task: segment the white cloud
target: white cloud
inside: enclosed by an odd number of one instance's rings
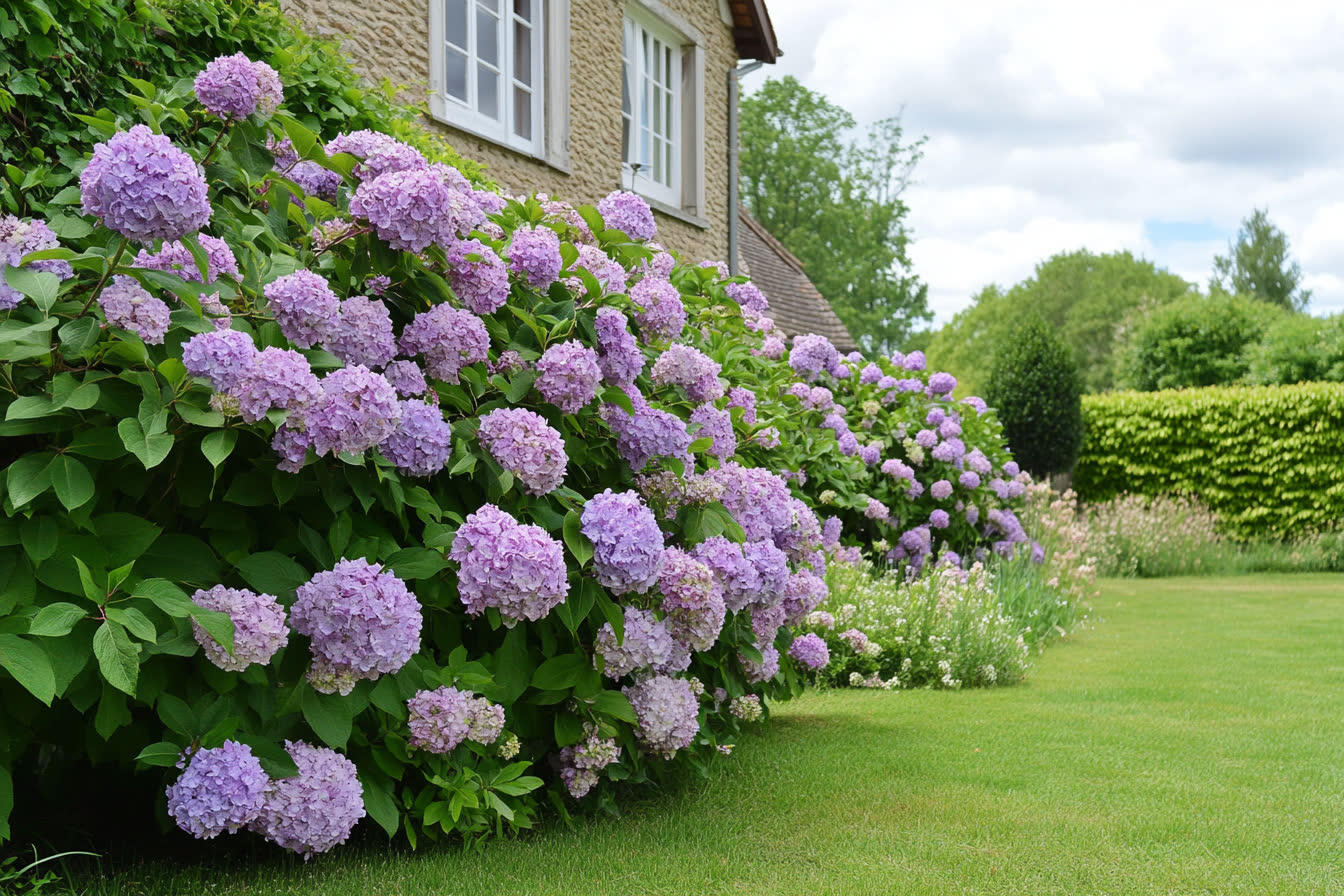
[[[1338,45],[1344,15],[1326,2],[1279,2],[1271,10],[1251,4],[1147,0],[1122,5],[968,0],[954,8],[873,0],[768,0],[772,19],[785,55],[778,65],[750,77],[748,86],[772,75],[792,74],[866,122],[903,111],[907,134],[931,137],[908,194],[916,271],[930,284],[931,302],[940,322],[968,303],[973,293],[992,281],[1005,286],[1030,275],[1036,263],[1059,251],[1129,249],[1203,286],[1213,262],[1253,207],[1264,207],[1285,232],[1314,292],[1314,313],[1344,311],[1344,131],[1344,57]],[[1152,243],[1144,236],[1146,221],[1209,222],[1223,238]]]

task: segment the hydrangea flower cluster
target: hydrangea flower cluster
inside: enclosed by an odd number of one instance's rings
[[[193,602],[203,608],[227,614],[234,625],[234,641],[232,655],[193,619],[192,624],[194,635],[210,662],[225,671],[241,672],[253,664],[267,665],[275,654],[287,643],[289,635],[285,609],[274,596],[218,585],[208,590],[197,590],[192,597]]]
[[[494,505],[487,504],[467,517],[456,533],[449,557],[459,564],[459,594],[468,612],[477,616],[491,606],[497,609],[508,626],[523,620],[537,622],[568,596],[567,572],[561,545],[539,526],[521,523]]]
[[[314,688],[322,692],[349,694],[357,681],[398,671],[419,650],[422,621],[420,604],[399,577],[361,559],[342,559],[331,570],[318,573],[299,589],[291,611],[291,627],[310,638],[314,661],[308,677]]]
[[[407,355],[421,355],[425,360],[426,369],[430,375],[445,382],[455,384],[459,382],[458,372],[466,365],[484,361],[488,358],[489,336],[481,319],[470,312],[440,304],[416,315],[403,331],[399,343],[400,350]]]
[[[763,658],[759,663],[747,656],[739,654],[739,660],[742,664],[746,680],[752,684],[760,684],[773,678],[779,673],[780,656],[778,650],[771,643],[758,647]]]
[[[730,298],[737,302],[740,307],[746,311],[762,313],[768,310],[770,304],[764,293],[751,281],[744,283],[730,283],[725,286],[725,291]]]
[[[252,340],[248,335],[239,331],[225,329],[196,334],[184,344],[182,358],[183,364],[191,375],[207,379],[218,392],[231,392],[244,378],[258,353]]]
[[[263,289],[263,293],[284,336],[299,348],[309,348],[327,339],[333,322],[340,311],[340,300],[323,277],[304,268],[278,278]]]
[[[326,340],[326,347],[346,364],[378,369],[387,365],[397,354],[397,343],[388,307],[381,300],[360,296],[353,296],[340,303],[336,319],[331,322],[330,332]]]
[[[661,607],[667,615],[668,627],[678,639],[697,651],[707,650],[716,641],[724,623],[725,607],[722,590],[708,565],[677,548],[669,548],[664,551],[658,575],[659,588],[663,596]]]
[[[636,240],[653,240],[656,236],[656,224],[651,210],[648,204],[642,197],[627,191],[614,191],[598,202],[597,209],[608,228],[619,230]]]
[[[230,56],[221,56],[210,62],[195,78],[194,88],[197,99],[210,113],[224,120],[240,120],[256,114],[263,119],[273,114],[282,100],[283,92],[278,73],[264,62],[254,62],[241,53]]]
[[[589,723],[585,726],[585,737],[579,743],[563,748],[558,755],[559,774],[569,793],[578,800],[584,797],[598,783],[598,772],[619,760],[621,749],[614,738],[601,738],[596,727]]]
[[[386,134],[365,129],[339,134],[326,144],[326,152],[330,155],[341,153],[350,154],[361,161],[353,169],[354,176],[361,181],[374,179],[383,174],[392,172],[425,169],[429,168],[429,163],[418,150]]]
[[[223,239],[199,233],[196,238],[207,257],[207,269],[204,281],[195,259],[188,248],[179,240],[165,241],[157,252],[152,253],[145,249],[139,251],[134,261],[136,267],[172,273],[189,282],[213,283],[222,276],[238,277],[240,272],[236,258],[232,250]]]
[[[763,716],[764,711],[759,695],[749,694],[730,700],[728,709],[731,715],[746,722],[752,722],[760,720]]]
[[[272,136],[267,138],[267,149],[272,152],[274,159],[273,172],[296,183],[305,195],[317,197],[329,201],[336,199],[342,181],[341,174],[312,161],[300,160],[288,137],[277,142]]]
[[[698,701],[688,680],[664,676],[655,676],[637,684],[622,688],[637,716],[636,735],[646,749],[670,760],[678,750],[690,746],[699,730]]]
[[[501,408],[490,412],[481,418],[477,434],[481,444],[504,468],[515,475],[529,494],[545,495],[563,484],[568,460],[562,435],[542,417],[534,412],[518,408]]]
[[[789,648],[789,654],[792,659],[807,669],[815,671],[826,666],[830,662],[829,650],[824,639],[813,633],[808,633],[794,639]]]
[[[237,402],[238,412],[247,423],[258,422],[273,408],[301,412],[319,405],[325,398],[323,384],[313,373],[307,358],[293,350],[269,347],[261,351],[245,356],[240,348],[237,355],[244,357],[247,365],[237,376],[236,383],[228,392]],[[224,343],[218,341],[209,343],[210,347],[224,347]],[[231,372],[223,377],[227,380],[233,376]]]
[[[536,228],[520,228],[515,231],[507,251],[510,270],[521,276],[534,288],[546,289],[558,278],[562,265],[559,236],[552,230],[544,226]]]
[[[98,295],[98,304],[103,311],[109,325],[133,332],[146,344],[162,344],[170,323],[170,309],[163,301],[151,295],[132,277],[117,274]]]
[[[742,422],[749,426],[753,426],[757,423],[756,403],[757,399],[755,393],[748,389],[740,387],[735,387],[728,390],[728,397],[727,408],[743,408]]]
[[[634,472],[641,472],[654,458],[663,457],[679,458],[689,468],[691,464],[688,450],[692,440],[685,422],[674,414],[651,407],[634,389],[628,389],[635,409],[635,414],[627,414],[623,408],[611,404],[603,406],[603,418],[616,436],[618,451]]]
[[[651,370],[651,376],[655,384],[664,386],[673,385],[682,387],[691,400],[697,402],[713,401],[723,396],[724,389],[718,378],[722,366],[691,346],[680,344],[674,344],[661,354]]]
[[[689,667],[691,659],[687,646],[676,639],[663,620],[657,619],[652,611],[627,606],[624,610],[623,637],[618,639],[610,623],[605,623],[599,631],[594,646],[596,656],[603,660],[603,674],[615,681],[638,670],[650,670],[661,675],[681,671]]]
[[[795,338],[793,347],[789,355],[789,365],[807,381],[815,380],[822,372],[833,372],[840,363],[839,354],[835,347],[826,337],[814,334],[805,334]]]
[[[412,476],[430,476],[442,470],[450,458],[452,430],[437,407],[417,399],[401,401],[401,413],[395,429],[379,446],[382,453],[401,473]]]
[[[137,125],[94,147],[92,157],[79,178],[84,213],[99,218],[108,227],[137,242],[147,243],[156,239],[176,239],[199,230],[209,222],[212,212],[204,172],[189,155],[176,147],[168,137],[155,134],[145,125]]]
[[[44,220],[22,219],[12,215],[0,216],[0,312],[16,308],[24,296],[7,283],[3,275],[5,267],[19,267],[23,255],[45,250],[59,248],[59,241]],[[73,269],[69,262],[54,259],[36,261],[27,266],[33,270],[55,274],[61,281],[73,277]]]
[[[626,316],[616,308],[603,307],[597,312],[594,324],[598,343],[598,365],[606,382],[612,385],[625,386],[633,384],[644,366],[645,358],[634,337],[628,330]]]
[[[757,567],[744,555],[743,546],[732,542],[722,536],[713,536],[695,547],[694,556],[711,570],[719,586],[726,608],[735,612],[743,610],[760,595],[762,588],[762,579]]]
[[[729,462],[705,474],[725,487],[722,502],[746,533],[748,540],[768,540],[789,527],[791,519],[789,502],[792,497],[784,480],[764,468],[743,466],[734,462]]]
[[[361,454],[385,440],[395,431],[400,418],[401,406],[394,389],[386,379],[362,366],[357,365],[336,370],[321,380],[324,396],[320,404],[308,414],[307,421],[313,447],[319,455],[330,453]]]
[[[264,795],[270,781],[250,747],[227,739],[220,747],[197,750],[184,772],[166,790],[168,813],[182,830],[199,839],[211,839],[222,833],[233,833],[251,823],[262,810]]]
[[[454,243],[447,251],[448,278],[454,292],[467,308],[478,315],[490,314],[502,307],[507,301],[509,294],[508,270],[503,261],[492,248],[475,239]]]
[[[504,708],[486,699],[450,686],[443,686],[431,691],[419,690],[408,702],[409,744],[413,747],[439,754],[447,754],[466,739],[486,745],[494,742],[502,732],[505,721]]]
[[[251,829],[263,835],[267,839],[308,858],[345,842],[356,824],[366,815],[363,799],[363,789],[353,762],[333,750],[310,745],[303,741],[285,742],[286,749],[299,769],[296,776],[271,781],[266,790],[261,811],[251,824]]]
[[[379,238],[395,249],[420,252],[432,244],[450,246],[460,234],[468,233],[485,218],[476,202],[471,187],[457,170],[437,163],[428,167],[389,171],[360,183],[350,201],[350,212],[354,217],[368,221]]]
[[[645,593],[656,581],[660,562],[664,551],[663,536],[654,515],[635,492],[616,493],[609,489],[589,499],[581,513],[581,533],[593,544],[595,573],[599,583],[617,595],[632,592]]]
[[[626,287],[626,270],[597,245],[583,244],[578,247],[579,255],[573,266],[575,270],[584,270],[590,273],[598,283],[604,293],[617,293],[624,292]],[[566,286],[580,298],[588,295],[587,289],[581,277],[573,276],[566,279]]]
[[[574,339],[549,346],[536,364],[539,374],[534,385],[543,398],[560,409],[563,413],[572,414],[586,406],[595,398],[602,376],[596,352]]]
[[[699,427],[693,434],[696,439],[709,437],[714,441],[707,452],[724,460],[736,454],[737,442],[733,429],[731,416],[728,411],[716,409],[712,404],[702,404],[691,413],[689,422]]]
[[[406,397],[424,395],[428,390],[428,385],[425,379],[423,372],[414,361],[399,360],[389,363],[383,372],[384,377],[392,384],[398,395]]]
[[[641,309],[635,315],[644,342],[669,341],[678,337],[686,327],[687,315],[680,293],[671,283],[663,279],[644,277],[629,292],[630,299]]]

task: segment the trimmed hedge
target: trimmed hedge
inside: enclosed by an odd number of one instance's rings
[[[1221,528],[1238,537],[1293,537],[1306,531],[1338,528],[1344,520],[1344,386],[1327,382],[1288,386],[1222,387],[1145,393],[1121,392],[1083,397],[1085,436],[1074,479],[1074,487],[1084,501],[1104,501],[1123,493],[1148,495],[1185,494],[1198,496],[1218,514]]]

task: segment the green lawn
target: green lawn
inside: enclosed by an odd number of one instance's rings
[[[1106,582],[1087,631],[1048,650],[1023,686],[964,692],[830,692],[780,707],[772,722],[719,765],[713,781],[632,807],[624,820],[598,820],[514,842],[491,843],[481,855],[441,847],[412,854],[349,850],[303,863],[273,860],[242,868],[130,869],[93,887],[104,893],[397,894],[988,894],[1344,894],[1344,576],[1303,575]]]

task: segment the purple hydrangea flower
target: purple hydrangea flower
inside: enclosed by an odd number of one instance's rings
[[[308,270],[299,270],[275,280],[264,288],[263,293],[282,332],[286,338],[300,348],[308,348],[329,338],[333,325],[340,310],[340,300],[323,277]]]
[[[593,563],[598,582],[618,595],[633,591],[644,593],[654,584],[664,549],[663,537],[654,515],[635,492],[615,493],[608,489],[587,501],[581,516],[581,532],[593,545]]]
[[[468,612],[477,616],[492,606],[497,609],[509,627],[521,620],[537,621],[566,599],[568,592],[567,572],[561,545],[539,526],[521,523],[494,505],[487,504],[468,517],[457,531],[449,557],[459,564],[459,594]]]
[[[371,180],[383,174],[398,171],[428,169],[429,163],[418,150],[388,135],[369,130],[358,130],[353,132],[339,134],[325,146],[327,154],[347,153],[362,161],[353,168],[354,177],[361,180]]]
[[[859,451],[859,458],[868,466],[875,466],[881,459],[882,444],[878,443],[871,443],[861,447]]]
[[[950,417],[941,422],[938,427],[938,432],[941,437],[945,439],[952,439],[962,435],[962,428],[958,420]]]
[[[789,577],[788,556],[771,541],[750,541],[742,545],[743,556],[753,565],[761,582],[761,586],[757,596],[758,602],[767,602],[783,594]]]
[[[634,414],[627,414],[623,408],[613,404],[603,405],[603,418],[616,436],[618,451],[634,472],[641,472],[653,458],[666,457],[679,459],[689,468],[692,463],[688,450],[691,440],[685,421],[671,413],[650,407],[637,392],[632,397],[635,410]]]
[[[828,648],[824,640],[814,633],[808,633],[794,639],[789,648],[789,656],[804,667],[810,670],[816,670],[825,667],[829,662],[830,658]]]
[[[823,524],[822,529],[822,542],[825,547],[833,547],[838,545],[843,526],[842,521],[837,517],[828,517]]]
[[[181,829],[199,839],[211,839],[225,832],[232,833],[252,822],[262,810],[264,794],[270,781],[250,747],[227,739],[220,747],[197,750],[183,774],[166,790],[168,813]]]
[[[198,234],[197,239],[207,256],[207,276],[203,282],[198,265],[187,247],[179,241],[165,241],[155,254],[141,248],[133,262],[136,267],[173,273],[186,282],[197,282],[212,283],[222,276],[239,277],[240,273],[236,258],[231,248],[221,239],[204,234]]]
[[[790,576],[781,606],[784,611],[784,623],[790,625],[799,624],[818,606],[825,600],[828,594],[828,588],[824,579],[811,572],[804,570]]]
[[[626,270],[597,245],[583,244],[578,247],[579,255],[572,267],[574,271],[585,270],[595,278],[604,293],[620,293],[626,290]],[[565,279],[566,283],[572,292],[581,297],[587,296],[587,288],[584,284],[582,278],[576,275]]]
[[[739,659],[742,664],[747,683],[758,684],[769,680],[775,677],[779,671],[780,656],[778,650],[771,643],[759,647],[763,659],[759,663],[739,653]]]
[[[324,397],[309,413],[307,422],[312,433],[312,444],[318,454],[337,453],[361,454],[384,440],[394,432],[400,417],[401,407],[394,389],[386,379],[362,366],[353,366],[334,371],[321,381]]]
[[[634,240],[653,240],[656,236],[656,224],[651,210],[648,204],[642,197],[627,191],[614,191],[598,202],[597,209],[608,228],[622,231]]]
[[[962,403],[969,405],[976,411],[978,415],[983,415],[988,409],[987,403],[981,398],[974,396],[970,396],[962,399]]]
[[[713,441],[707,452],[724,460],[734,455],[737,449],[737,441],[733,429],[731,416],[728,411],[716,409],[712,404],[702,404],[691,413],[689,423],[700,428],[692,434],[695,439],[710,437]]]
[[[944,372],[935,372],[929,377],[928,386],[928,390],[931,395],[946,395],[951,393],[955,388],[957,384],[957,380],[952,374]]]
[[[839,634],[840,639],[845,641],[852,650],[857,654],[863,653],[870,641],[867,635],[863,632],[857,629],[849,629]]]
[[[935,460],[950,463],[955,463],[963,458],[966,450],[964,443],[959,439],[953,438],[941,442],[933,448],[931,455]]]
[[[298,185],[304,195],[317,197],[330,201],[336,198],[343,181],[339,173],[312,161],[300,160],[288,138],[277,141],[271,136],[267,137],[267,147],[272,153],[274,157],[273,171]]]
[[[384,294],[391,286],[391,279],[389,276],[380,274],[368,278],[365,283],[366,290],[369,295],[380,296]]]
[[[109,325],[134,332],[147,344],[162,344],[170,323],[170,310],[163,301],[150,295],[132,276],[116,275],[98,296],[98,302],[105,315]]]
[[[452,430],[437,407],[420,400],[413,399],[401,401],[401,415],[394,432],[379,444],[380,452],[404,474],[411,476],[430,476],[442,470],[450,458],[452,451]]]
[[[283,98],[278,72],[264,62],[254,62],[241,53],[218,57],[195,77],[194,88],[198,101],[211,113],[224,120],[242,120],[255,113],[264,118],[274,113]]]
[[[930,494],[936,500],[944,500],[952,494],[953,488],[951,482],[945,479],[941,479],[934,482],[930,487]]]
[[[242,332],[225,329],[196,334],[183,345],[182,358],[183,364],[191,375],[208,379],[218,392],[231,392],[240,383],[259,354],[250,336]]]
[[[407,703],[408,710],[409,744],[413,747],[437,754],[448,754],[466,739],[485,744],[493,743],[502,731],[505,723],[505,709],[483,697],[473,696],[472,692],[449,686],[443,686],[431,691],[419,690]]]
[[[277,462],[277,468],[282,471],[294,473],[301,469],[308,457],[308,451],[311,446],[311,437],[307,431],[293,427],[287,422],[278,427],[272,439],[271,447],[281,459]]]
[[[847,431],[839,436],[837,442],[839,451],[846,456],[853,456],[859,453],[860,449],[857,437],[854,433]]]
[[[617,309],[605,307],[598,310],[594,323],[598,345],[598,363],[604,379],[611,385],[632,385],[644,367],[645,359],[634,337],[628,330],[626,316]]]
[[[789,363],[793,370],[807,380],[815,380],[822,372],[833,370],[839,362],[839,353],[826,337],[814,334],[804,334],[796,337],[789,355]]]
[[[199,230],[208,223],[212,212],[203,170],[186,153],[174,146],[168,137],[154,134],[146,125],[137,125],[94,147],[92,158],[80,176],[80,185],[84,213],[100,218],[106,226],[137,242],[146,243],[156,239],[176,239]]]
[[[753,350],[753,352],[769,359],[779,359],[785,354],[786,348],[783,339],[777,336],[772,335],[764,338],[760,350]]]
[[[326,347],[346,364],[363,366],[375,369],[383,367],[393,359],[398,351],[389,309],[382,301],[361,296],[353,296],[341,302],[338,314],[325,341]]]
[[[748,311],[762,313],[769,309],[769,303],[764,293],[751,281],[742,284],[732,283],[725,285],[725,292],[742,308]]]
[[[992,464],[979,448],[969,452],[964,459],[966,467],[978,473],[982,476],[992,473]]]
[[[558,755],[559,774],[567,789],[576,799],[586,796],[598,782],[597,772],[619,760],[621,749],[614,738],[606,739],[599,737],[596,727],[588,723],[585,739],[577,744],[563,748]]]
[[[366,815],[363,799],[363,789],[353,762],[333,750],[310,745],[302,741],[286,742],[285,747],[299,769],[296,776],[271,781],[267,788],[261,811],[249,827],[271,841],[307,858],[345,842],[356,823]]]
[[[906,369],[912,371],[921,371],[926,369],[927,362],[923,351],[916,350],[903,358],[900,363]]]
[[[463,366],[488,359],[489,335],[481,319],[470,312],[440,304],[416,315],[402,333],[399,345],[402,352],[409,355],[420,355],[424,357],[429,375],[446,382],[456,384],[459,380],[458,373]]]
[[[507,301],[509,294],[508,270],[503,261],[493,249],[476,239],[469,239],[452,244],[447,251],[448,269],[448,278],[454,292],[467,308],[477,314],[490,314],[502,307]]]
[[[691,346],[680,344],[674,344],[661,354],[655,362],[651,371],[653,383],[664,386],[673,385],[681,386],[692,401],[698,402],[713,401],[723,396],[725,390],[717,377],[722,366]]]
[[[895,478],[913,481],[915,474],[913,468],[898,459],[889,459],[884,461],[881,467],[882,472]]]
[[[688,681],[664,676],[657,676],[623,689],[637,717],[635,734],[647,750],[670,760],[678,750],[690,746],[699,730],[698,701]]]
[[[900,544],[910,556],[924,556],[931,553],[931,533],[928,527],[920,526],[902,533],[899,540]]]
[[[668,627],[679,641],[698,651],[707,650],[716,641],[724,623],[725,602],[716,578],[708,566],[691,555],[675,548],[664,550],[658,573],[659,588],[663,595],[662,608],[667,615]]]
[[[941,529],[947,528],[950,523],[949,515],[946,510],[940,509],[936,509],[929,515],[929,524],[932,528]]]
[[[1021,471],[1020,466],[1014,461],[1009,461],[1004,464],[1003,469],[1004,474],[1009,477],[1017,477]]]
[[[738,612],[757,599],[762,589],[762,578],[755,565],[744,555],[743,546],[732,542],[722,536],[713,536],[695,547],[694,556],[712,571],[720,587],[726,609]]]
[[[959,479],[960,484],[966,489],[971,490],[978,488],[981,483],[980,476],[974,471],[968,470],[960,474]]]
[[[357,681],[399,671],[419,649],[422,621],[420,604],[399,577],[361,559],[342,559],[330,570],[317,573],[306,584],[299,587],[291,612],[291,627],[310,638],[314,662],[307,678],[319,692],[349,694]]]
[[[756,405],[757,401],[756,394],[747,388],[735,387],[728,391],[727,408],[739,407],[743,409],[742,422],[749,426],[754,426],[757,421]]]
[[[705,476],[724,487],[722,502],[745,532],[749,540],[769,540],[789,528],[791,521],[790,501],[792,497],[784,480],[764,468],[745,467],[734,462],[727,462],[717,469],[709,471]]]
[[[537,362],[539,375],[535,382],[536,390],[549,402],[568,414],[576,413],[587,405],[595,398],[602,376],[596,353],[575,339],[549,346]]]
[[[362,182],[351,198],[349,208],[354,217],[370,221],[378,237],[394,249],[420,252],[432,244],[449,246],[462,234],[469,233],[483,218],[469,185],[457,170],[446,165],[436,164],[427,168],[390,171]]]
[[[881,502],[873,498],[869,498],[864,513],[867,518],[879,521],[885,521],[889,518],[890,512],[888,508]]]
[[[874,363],[868,363],[860,372],[859,382],[862,384],[869,384],[876,383],[883,378],[883,373],[880,367]]]
[[[681,671],[689,667],[691,657],[687,646],[676,639],[663,621],[656,618],[652,611],[627,606],[624,610],[623,639],[618,640],[610,623],[605,623],[598,632],[595,643],[595,654],[603,659],[603,674],[615,681],[637,670],[650,670],[661,675]]]
[[[0,216],[0,311],[10,310],[18,305],[23,297],[22,293],[10,286],[3,276],[5,267],[19,267],[22,256],[44,250],[59,248],[59,240],[43,220],[21,219],[12,215]],[[73,269],[69,262],[51,259],[32,262],[28,267],[36,271],[55,274],[61,281],[73,277]]]
[[[251,363],[242,374],[230,394],[238,401],[239,412],[245,421],[250,423],[259,421],[272,409],[303,411],[321,404],[325,396],[323,384],[313,373],[307,359],[297,351],[270,347],[253,354]]]
[[[562,265],[559,236],[552,230],[544,226],[536,228],[521,227],[515,231],[506,253],[509,261],[509,269],[521,276],[534,288],[545,290],[558,278]]]
[[[241,672],[253,664],[267,665],[275,654],[287,643],[289,635],[285,609],[274,596],[243,589],[233,589],[220,585],[208,590],[196,590],[191,600],[199,606],[227,614],[234,624],[234,647],[232,655],[193,619],[192,624],[194,635],[209,660],[216,666],[227,671]]]
[[[687,314],[679,292],[668,280],[646,277],[632,287],[629,294],[630,298],[639,308],[635,315],[641,336],[646,344],[656,341],[670,341],[678,337],[686,326]]]
[[[539,415],[529,410],[513,408],[501,408],[490,412],[480,419],[478,439],[502,467],[517,477],[525,491],[533,495],[544,495],[559,487],[563,481],[568,460],[562,436]]]
[[[423,373],[417,364],[411,361],[400,360],[389,363],[383,373],[399,395],[407,397],[425,394],[429,390]]]

